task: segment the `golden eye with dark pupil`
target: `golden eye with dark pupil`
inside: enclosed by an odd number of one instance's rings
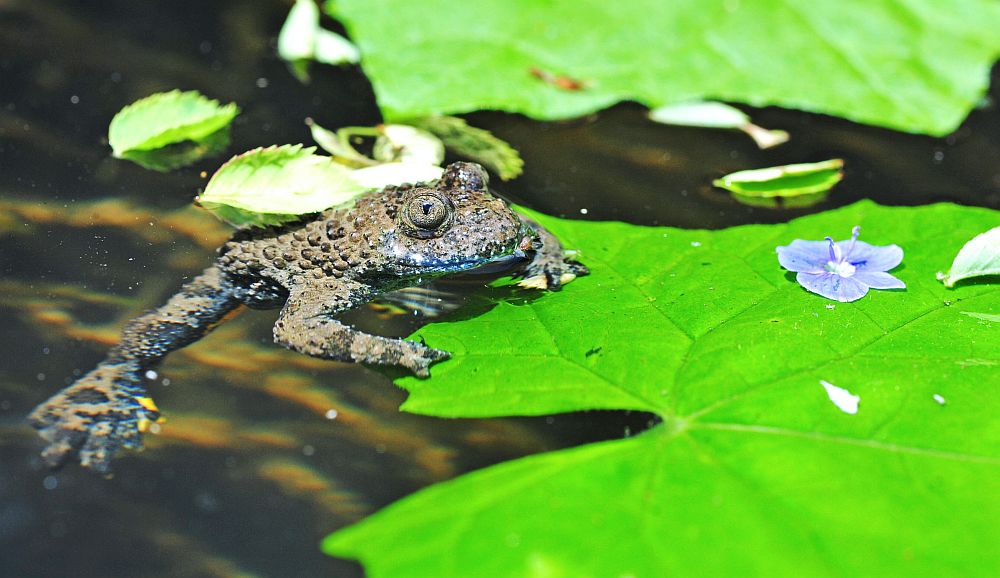
[[[428,195],[421,195],[410,200],[405,207],[406,215],[411,223],[416,227],[427,230],[433,230],[438,228],[444,223],[448,216],[448,210],[443,201],[436,196]]]

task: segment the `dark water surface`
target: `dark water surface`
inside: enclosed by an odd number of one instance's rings
[[[160,303],[208,262],[228,230],[188,204],[222,158],[165,175],[109,158],[107,123],[122,106],[152,92],[184,87],[242,106],[228,154],[268,144],[310,142],[303,119],[309,115],[325,126],[368,125],[379,121],[370,87],[358,70],[316,67],[312,85],[300,86],[274,56],[274,39],[290,3],[274,1],[66,2],[0,0],[0,421],[0,577],[84,576],[361,576],[357,564],[323,557],[316,546],[321,537],[429,484],[523,455],[625,435],[647,426],[648,416],[604,411],[533,419],[445,420],[398,413],[404,395],[378,372],[293,355],[269,343],[273,312],[246,312],[201,342],[168,358],[150,388],[169,420],[158,436],[147,436],[147,451],[117,460],[116,476],[108,481],[72,466],[53,474],[36,457],[41,445],[23,419],[30,409],[100,360],[124,320]],[[535,209],[580,219],[618,219],[634,223],[715,228],[750,222],[776,222],[869,197],[886,204],[920,204],[946,200],[1000,209],[1000,116],[993,107],[976,111],[959,131],[946,139],[906,135],[799,112],[766,109],[753,115],[758,124],[791,131],[792,143],[761,152],[741,133],[659,126],[646,121],[641,107],[623,105],[590,118],[548,125],[497,113],[472,114],[469,119],[509,140],[526,157],[526,175],[499,187],[508,197]],[[788,211],[744,207],[708,185],[712,179],[735,169],[845,157],[847,179],[822,206]],[[409,323],[367,310],[352,318],[365,327],[405,335]]]

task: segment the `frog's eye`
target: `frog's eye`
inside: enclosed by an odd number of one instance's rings
[[[426,231],[433,231],[437,229],[448,220],[451,210],[445,200],[436,195],[430,194],[422,194],[413,197],[404,205],[404,214],[407,220],[416,228]]]

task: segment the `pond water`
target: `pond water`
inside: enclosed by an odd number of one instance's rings
[[[229,230],[189,204],[221,158],[165,175],[110,158],[105,138],[108,122],[121,106],[155,91],[184,87],[243,107],[234,127],[230,154],[261,145],[310,141],[305,116],[327,127],[375,124],[378,118],[370,87],[358,70],[317,67],[311,86],[297,83],[274,54],[274,38],[289,5],[285,2],[39,2],[8,0],[0,4],[0,284],[0,577],[67,576],[362,576],[360,566],[320,555],[317,545],[321,537],[427,485],[522,455],[627,435],[648,426],[649,415],[601,412],[526,419],[445,420],[398,413],[404,394],[379,372],[306,358],[270,344],[274,312],[245,312],[199,343],[168,358],[152,381],[151,393],[169,418],[159,435],[147,436],[147,451],[118,459],[114,478],[104,479],[73,466],[51,473],[37,456],[41,444],[23,419],[33,407],[101,359],[124,320],[157,305],[209,262]],[[468,119],[510,141],[527,160],[524,177],[497,186],[507,197],[535,209],[573,218],[704,228],[779,221],[868,198],[891,205],[951,201],[1000,209],[1000,115],[991,106],[975,112],[961,129],[946,140],[900,134],[806,113],[769,109],[754,113],[755,122],[792,133],[790,144],[760,152],[742,133],[660,126],[647,121],[640,106],[622,105],[589,118],[549,125],[498,113],[476,113]],[[822,205],[808,209],[777,210],[745,207],[709,185],[712,179],[736,169],[844,157],[847,178]],[[367,308],[350,319],[367,329],[403,336],[414,327],[412,320]]]

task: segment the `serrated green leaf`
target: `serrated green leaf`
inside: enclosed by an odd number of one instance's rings
[[[424,490],[325,540],[326,553],[361,559],[370,578],[549,577],[779,576],[992,577],[1000,574],[1000,551],[994,546],[1000,524],[1000,422],[994,416],[1000,397],[999,326],[962,313],[1000,313],[1000,287],[975,283],[947,290],[932,278],[970,234],[997,222],[997,211],[942,204],[916,208],[887,208],[865,202],[780,225],[757,225],[706,231],[569,221],[531,214],[579,254],[592,271],[556,293],[536,296],[503,287],[473,307],[479,316],[429,325],[417,334],[431,346],[452,351],[452,360],[433,366],[431,380],[405,378],[397,382],[411,392],[405,410],[449,417],[536,415],[594,409],[650,411],[662,422],[640,436],[538,455],[493,467]],[[795,239],[819,239],[860,224],[872,243],[903,245],[907,256],[897,275],[907,283],[906,291],[874,292],[854,303],[833,305],[803,289],[778,266],[774,248]],[[823,380],[861,398],[857,414],[847,414],[830,400]]]
[[[462,0],[338,0],[332,14],[343,22],[364,56],[362,64],[388,120],[491,109],[522,113],[542,121],[582,116],[622,100],[635,100],[650,107],[695,100],[717,100],[803,109],[901,130],[942,135],[953,131],[986,91],[990,67],[1000,52],[1000,5],[991,0],[944,3],[933,0],[764,0],[737,2],[729,0],[637,0],[615,4],[600,0],[483,0],[475,3]],[[581,88],[571,90],[531,73],[576,79]]]
[[[963,246],[956,256],[947,274],[938,273],[938,279],[942,281],[946,287],[953,287],[955,283],[963,279],[993,275],[1000,275],[1000,227],[996,227],[986,232],[978,235]]]
[[[209,99],[194,91],[183,92],[175,90],[164,93],[158,93],[139,100],[123,108],[112,120],[109,127],[109,142],[116,157],[123,158],[132,153],[155,150],[173,144],[189,141],[201,143],[210,137],[215,138],[215,133],[228,127],[229,123],[239,114],[239,109],[234,102],[221,107],[218,101]]]
[[[469,126],[464,119],[450,116],[430,116],[422,118],[408,120],[406,123],[426,131],[438,137],[456,155],[475,161],[498,174],[504,180],[510,180],[522,174],[524,164],[517,150],[488,131],[480,128]]]
[[[812,196],[826,192],[842,180],[843,159],[832,159],[823,162],[795,164],[734,172],[713,181],[713,185],[731,191],[735,196],[754,198],[772,199],[778,197],[788,199],[796,197]]]
[[[236,226],[266,226],[297,219],[300,215],[319,211],[349,202],[368,189],[354,180],[350,169],[334,162],[331,158],[312,154],[315,147],[304,148],[300,145],[285,145],[255,149],[234,157],[217,170],[196,202],[222,219]]]

